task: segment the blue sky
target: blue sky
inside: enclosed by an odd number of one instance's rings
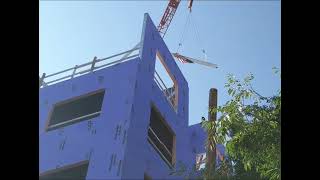
[[[186,56],[203,59],[202,48],[206,51],[208,61],[219,65],[219,69],[212,69],[201,65],[177,63],[189,84],[189,124],[199,123],[202,116],[207,117],[209,89],[213,87],[218,88],[218,105],[222,105],[230,99],[224,86],[227,74],[231,73],[240,78],[250,73],[254,73],[253,87],[261,94],[267,96],[275,94],[280,87],[281,81],[278,76],[273,74],[272,67],[281,68],[281,40],[280,1],[200,1],[194,0],[190,23],[184,35],[184,40],[179,52]],[[168,1],[94,1],[90,2],[76,1],[40,1],[40,35],[39,74],[45,73],[49,74],[90,61],[96,56],[102,58],[133,48],[140,39],[144,12],[149,14],[157,26],[167,5]],[[176,51],[189,13],[186,2],[182,0],[164,39],[168,47],[172,52]],[[199,37],[195,35],[198,31]]]

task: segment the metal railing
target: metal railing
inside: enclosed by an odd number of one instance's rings
[[[93,117],[97,117],[95,116],[100,115],[101,111],[99,111],[89,114],[79,117],[69,120],[62,122],[52,125],[48,126],[47,130],[48,128],[48,130],[52,130],[62,126],[66,126],[65,125],[74,123],[82,120],[86,118]]]
[[[150,126],[148,130],[150,130],[151,133],[155,136],[158,141],[164,148],[167,152],[167,154],[168,152],[171,157],[172,155],[171,151],[166,147],[166,146],[159,138],[156,134]]]
[[[48,75],[47,76],[44,72],[40,78],[39,76],[39,88],[54,84],[65,80],[74,78],[74,77],[83,75],[84,74],[92,72],[105,67],[110,66],[121,63],[122,62],[127,61],[139,55],[139,53],[126,57],[121,58],[117,60],[104,64],[101,62],[105,62],[105,60],[108,60],[119,56],[124,54],[131,53],[140,49],[140,47],[135,47],[133,49],[113,55],[105,58],[99,59],[96,57],[94,57],[93,61],[88,62],[80,65],[76,65],[75,67],[69,68],[59,72]],[[62,75],[66,73],[70,73],[67,75]],[[97,63],[102,63],[99,65]],[[51,78],[51,80],[48,79]]]
[[[172,103],[171,97],[175,95],[176,94],[171,95],[169,92],[168,88],[167,87],[163,81],[160,76],[155,69],[155,74],[154,79],[156,83],[160,89],[164,94],[167,100],[172,107],[176,112],[177,108],[176,110],[176,105],[175,105],[173,101]],[[174,91],[173,93],[175,93]]]
[[[152,137],[151,139],[148,135],[148,140],[151,144],[165,161],[169,166],[171,169],[173,166],[171,160],[173,159],[168,159],[167,158],[157,146],[155,141],[154,143],[152,139]],[[169,150],[168,149],[164,143],[160,140],[156,134],[152,129],[150,126],[148,129],[152,134],[152,135],[156,137],[157,140],[166,151],[169,155],[172,158],[172,152]]]
[[[71,68],[66,69],[62,71],[47,75],[44,72],[40,78],[39,76],[39,88],[44,87],[60,82],[80,76],[103,68],[109,66],[115,65],[129,60],[139,55],[139,53],[130,56],[126,56],[114,61],[104,64],[100,64],[99,66],[99,63],[106,62],[106,60],[111,60],[109,59],[115,58],[122,55],[134,52],[140,49],[140,47],[135,47],[133,49],[116,54],[108,57],[99,59],[96,56],[92,61],[79,65],[77,65]],[[154,79],[156,83],[160,89],[164,94],[167,100],[176,112],[177,111],[176,104],[171,100],[171,96],[169,92],[167,87],[157,72],[155,70],[155,74]]]

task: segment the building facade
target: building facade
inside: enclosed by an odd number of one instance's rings
[[[201,153],[205,153],[205,143],[206,135],[199,124],[188,126],[189,91],[187,82],[148,14],[145,13],[141,38],[140,46],[130,51],[134,54],[125,58],[121,58],[113,63],[101,63],[128,53],[126,52],[103,59],[94,58],[92,62],[81,65],[41,78],[39,97],[39,138],[40,142],[39,153],[39,175],[40,179],[56,177],[73,177],[79,179],[162,179],[177,179],[177,177],[169,174],[180,162],[188,166],[193,166]],[[173,83],[172,87],[166,87],[158,73],[155,71],[156,63],[161,63],[166,70]],[[224,149],[219,144],[218,148],[223,157]],[[72,72],[68,75],[56,77],[66,72]],[[88,69],[80,70],[87,65]],[[50,81],[49,78],[57,78]]]

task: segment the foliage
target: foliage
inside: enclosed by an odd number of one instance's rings
[[[280,160],[281,156],[280,152],[281,118],[281,91],[279,90],[277,94],[271,97],[265,97],[261,95],[252,87],[251,83],[254,77],[251,73],[242,82],[231,75],[228,75],[228,80],[225,85],[229,94],[232,98],[222,106],[219,106],[215,109],[211,109],[209,113],[221,113],[220,117],[216,122],[208,121],[202,118],[202,126],[207,132],[209,137],[206,143],[206,147],[215,146],[212,142],[226,145],[227,156],[214,171],[206,167],[198,172],[195,168],[190,169],[183,165],[181,170],[176,170],[173,174],[179,173],[179,176],[183,176],[187,179],[207,179],[222,180],[226,179],[231,180],[248,180],[252,179],[257,180],[259,179],[280,180]],[[276,74],[280,73],[278,68],[273,68]]]
[[[209,170],[208,167],[204,167],[203,169],[197,170],[195,163],[193,166],[189,167],[180,161],[176,164],[175,168],[171,171],[170,175],[175,176],[183,177],[184,179],[189,180],[189,179],[196,180],[196,179],[203,180],[203,179],[208,180],[214,179],[215,180],[231,180],[235,179],[232,175],[232,166],[230,160],[226,158],[222,161],[216,169],[214,173],[210,174],[210,176],[209,177],[207,171]]]
[[[281,91],[279,91],[277,95],[270,97],[265,97],[256,92],[252,87],[251,82],[254,78],[252,73],[241,82],[232,75],[228,75],[228,81],[225,85],[232,99],[224,105],[212,110],[212,112],[220,112],[221,116],[218,120],[216,126],[216,138],[218,143],[225,143],[228,155],[230,159],[235,162],[237,166],[238,174],[242,174],[241,170],[243,173],[242,166],[245,172],[250,172],[259,174],[261,178],[274,179],[280,179],[280,140],[281,118]],[[207,128],[210,128],[210,122],[207,121]]]

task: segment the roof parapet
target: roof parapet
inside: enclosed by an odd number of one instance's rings
[[[133,55],[121,58],[107,63],[101,64],[97,66],[96,64],[108,60],[115,58],[124,54],[135,52],[135,51],[140,50],[140,46],[139,46],[132,49],[104,58],[99,59],[96,57],[94,57],[93,61],[88,62],[80,65],[75,65],[75,67],[69,68],[62,71],[47,75],[44,72],[41,78],[39,78],[39,88],[54,84],[65,80],[74,78],[75,76],[79,76],[83,75],[87,73],[93,72],[99,69],[100,69],[117,64],[130,60],[135,57],[139,56],[139,53],[136,53]],[[69,75],[64,75],[63,77],[63,74],[67,73],[68,71]],[[47,82],[43,81],[46,79],[48,80]],[[80,71],[76,72],[78,71],[76,70],[82,70]],[[47,79],[51,78],[51,80]]]

